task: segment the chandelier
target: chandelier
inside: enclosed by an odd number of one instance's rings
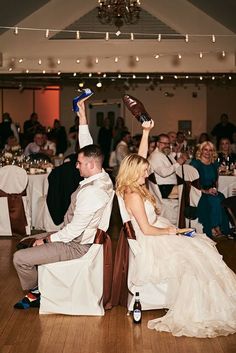
[[[139,19],[140,9],[141,11],[140,5],[140,1],[138,0],[98,0],[99,5],[98,8],[98,18],[102,24],[114,24],[118,29],[125,24],[132,24],[136,23]]]

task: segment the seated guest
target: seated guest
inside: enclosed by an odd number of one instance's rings
[[[4,148],[4,146],[7,142],[8,137],[13,136],[16,138],[17,142],[19,142],[19,137],[18,132],[16,126],[12,121],[12,119],[9,113],[5,112],[2,116],[2,123],[0,123],[0,150]]]
[[[187,155],[183,154],[176,160],[171,153],[170,149],[170,145],[169,138],[167,134],[160,134],[157,138],[156,148],[149,157],[149,161],[151,168],[154,173],[156,181],[159,187],[162,197],[162,198],[166,198],[170,197],[171,193],[173,193],[174,186],[177,185],[176,170],[180,165],[184,164],[187,159]]]
[[[196,159],[191,160],[191,165],[195,167],[199,171],[200,183],[202,194],[198,204],[198,218],[199,222],[203,225],[203,230],[209,237],[213,237],[215,238],[220,236],[229,234],[229,222],[226,214],[221,204],[224,199],[224,195],[217,190],[218,184],[218,169],[219,165],[217,161],[217,154],[214,145],[210,141],[206,141],[201,144],[198,149],[196,155]]]
[[[176,144],[175,151],[177,154],[182,152],[186,151],[187,147],[187,139],[186,141],[185,136],[183,132],[182,131],[178,131],[180,132],[177,132],[176,139]]]
[[[50,157],[55,155],[56,153],[56,147],[54,142],[48,140],[46,134],[41,132],[37,132],[34,137],[34,142],[29,143],[26,147],[24,153],[27,157],[28,156],[32,154],[36,154],[40,153],[45,154]]]
[[[43,127],[38,120],[38,114],[35,112],[33,112],[30,116],[30,118],[24,122],[23,130],[25,143],[27,144],[33,141],[36,132],[43,131],[44,128]]]
[[[220,165],[230,168],[233,163],[233,168],[236,161],[236,154],[232,152],[231,148],[231,144],[229,139],[227,138],[221,138],[219,142],[219,146],[218,161]]]
[[[176,141],[177,137],[177,133],[173,131],[169,131],[167,135],[168,135],[170,143],[170,147],[171,151],[174,156],[176,155],[177,145]]]
[[[56,144],[56,155],[63,154],[66,150],[68,145],[67,140],[67,136],[66,132],[65,127],[61,125],[60,121],[58,119],[54,119],[54,122],[53,129],[51,130],[49,138]]]
[[[19,143],[14,135],[12,135],[7,138],[7,143],[5,144],[3,152],[16,152],[21,150],[21,147]]]
[[[14,264],[22,286],[23,290],[29,290],[28,294],[13,307],[18,309],[27,309],[31,307],[39,307],[40,301],[40,294],[38,290],[38,274],[37,269],[38,265],[62,261],[70,260],[82,257],[89,249],[92,243],[102,216],[105,209],[113,194],[113,184],[108,174],[102,169],[103,157],[101,150],[97,145],[92,144],[92,139],[90,134],[88,128],[85,112],[84,102],[78,102],[79,112],[77,113],[80,118],[79,141],[81,148],[78,153],[77,166],[81,176],[85,178],[77,189],[72,195],[71,199],[71,203],[64,218],[64,226],[58,232],[49,234],[45,233],[37,236],[32,248],[18,250],[14,255]]]

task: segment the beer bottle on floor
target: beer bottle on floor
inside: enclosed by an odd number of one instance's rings
[[[142,317],[142,309],[139,296],[139,292],[136,292],[135,295],[135,301],[133,307],[133,322],[137,324],[140,323],[141,323]]]

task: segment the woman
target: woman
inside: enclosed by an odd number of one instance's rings
[[[166,315],[148,322],[148,328],[170,332],[175,336],[206,337],[214,337],[220,335],[227,335],[236,332],[236,276],[226,265],[217,251],[213,241],[203,235],[198,234],[193,238],[176,235],[176,229],[165,219],[158,216],[158,210],[154,200],[145,185],[145,179],[148,174],[149,165],[146,159],[148,142],[148,134],[154,123],[147,122],[143,123],[144,129],[139,151],[139,155],[135,154],[129,155],[122,161],[116,182],[117,194],[123,198],[133,226],[141,250],[135,258],[136,273],[133,273],[131,279],[136,286],[147,282],[157,284],[165,280],[168,284],[167,298],[167,306],[169,310]]]
[[[221,204],[225,196],[217,190],[218,182],[218,162],[216,161],[217,155],[214,145],[210,141],[206,141],[201,144],[198,148],[196,155],[196,159],[191,161],[191,165],[195,167],[199,171],[200,183],[202,194],[198,204],[198,218],[199,222],[203,225],[203,231],[210,237],[216,238],[225,235],[229,235],[229,222],[226,214],[224,209]]]

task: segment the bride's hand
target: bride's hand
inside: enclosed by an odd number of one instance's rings
[[[154,126],[154,121],[152,120],[148,121],[144,121],[142,124],[142,127],[144,131],[145,131],[145,130],[149,132]]]
[[[176,235],[176,227],[175,227],[171,226],[173,227],[168,227],[168,235]]]

